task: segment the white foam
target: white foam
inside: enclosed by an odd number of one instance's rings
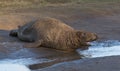
[[[26,67],[27,66],[16,64],[0,64],[0,71],[32,71]]]
[[[120,55],[120,46],[114,46],[110,47],[106,47],[96,48],[91,48],[87,50],[83,51],[82,51],[79,53],[87,57],[103,57],[107,56]]]
[[[116,41],[107,41],[105,42],[97,42],[93,43],[92,42],[93,46],[89,47],[89,49],[81,51],[82,50],[78,50],[78,52],[82,55],[84,55],[84,57],[95,58],[95,57],[99,57],[112,56],[120,55],[120,43],[119,45],[120,42]]]

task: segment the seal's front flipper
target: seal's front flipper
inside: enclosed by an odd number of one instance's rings
[[[31,43],[28,43],[24,44],[24,47],[29,48],[40,47],[43,41],[41,40]]]

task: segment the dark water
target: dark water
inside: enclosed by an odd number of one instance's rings
[[[120,41],[116,40],[106,40],[108,41],[94,42],[90,43],[93,45],[91,46],[86,50],[81,51],[80,49],[77,50],[78,52],[79,53],[83,55],[84,55],[84,57],[92,58],[99,57],[111,56],[120,55]]]

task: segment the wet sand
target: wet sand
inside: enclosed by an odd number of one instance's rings
[[[105,57],[99,58],[89,59],[85,59],[79,60],[68,62],[60,63],[49,67],[37,70],[32,70],[35,71],[120,71],[120,65],[119,67],[120,63],[120,59],[119,61],[120,57],[120,56],[114,56],[110,57]]]
[[[34,71],[97,71],[119,71],[120,69],[120,59],[119,61],[120,56],[109,57],[86,59],[81,59],[81,57],[78,53],[74,52],[70,54],[66,53],[65,53],[51,49],[45,48],[27,48],[23,47],[23,44],[26,44],[26,42],[22,42],[15,38],[9,36],[9,32],[12,28],[13,29],[17,28],[18,25],[22,25],[26,23],[30,22],[30,21],[40,17],[45,17],[47,16],[56,18],[62,20],[62,21],[76,29],[83,30],[84,30],[97,33],[99,36],[99,40],[96,41],[113,40],[120,40],[120,36],[119,38],[120,32],[120,22],[119,17],[120,19],[120,13],[114,13],[114,12],[108,15],[102,14],[95,11],[89,10],[91,11],[83,11],[78,7],[80,6],[76,6],[74,7],[48,7],[37,9],[24,9],[10,10],[6,12],[5,13],[5,14],[0,16],[0,60],[6,63],[6,58],[9,62],[9,60],[23,59],[23,62],[25,58],[26,59],[33,58],[33,62],[35,58],[36,62],[38,59],[38,62],[28,64],[26,63],[27,66]],[[42,59],[43,59],[43,61],[39,61]],[[67,61],[71,61],[69,62],[67,64]],[[16,64],[20,62],[15,62]],[[14,60],[13,62],[10,63],[14,63]],[[61,63],[64,62],[66,63]]]

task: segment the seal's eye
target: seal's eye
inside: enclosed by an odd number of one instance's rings
[[[86,35],[86,33],[82,33],[82,37],[85,37]]]

